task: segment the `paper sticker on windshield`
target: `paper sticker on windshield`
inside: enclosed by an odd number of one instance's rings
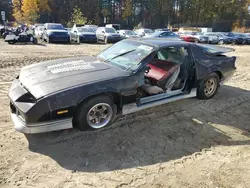
[[[140,45],[138,48],[138,49],[142,49],[146,51],[152,51],[153,49],[153,47],[148,46],[144,45]]]

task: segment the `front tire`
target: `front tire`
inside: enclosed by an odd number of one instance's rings
[[[46,40],[46,41],[49,45],[50,42],[49,35]]]
[[[74,126],[83,131],[88,130],[94,130],[103,128],[108,126],[112,121],[116,115],[117,109],[116,105],[115,105],[112,100],[109,96],[103,95],[105,96],[98,96],[90,99],[80,105],[73,120]]]
[[[219,42],[219,45],[223,45],[224,43],[223,39],[222,41],[221,39]]]
[[[105,44],[108,44],[108,38],[106,36],[104,39]]]
[[[37,38],[34,38],[33,40],[33,44],[38,44],[38,42]]]
[[[80,36],[77,36],[77,42],[76,40],[77,44],[79,44],[82,42],[80,40]]]
[[[15,43],[14,39],[13,41],[8,41],[8,44],[15,44]]]
[[[205,100],[213,98],[216,93],[217,93],[219,86],[219,82],[220,78],[219,78],[218,74],[214,73],[212,73],[201,81],[198,87],[197,92],[197,97],[200,99]]]

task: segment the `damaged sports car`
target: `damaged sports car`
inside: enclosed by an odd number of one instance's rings
[[[129,39],[121,41],[106,49],[95,56],[87,56],[55,60],[35,64],[22,68],[20,74],[16,77],[11,86],[9,93],[11,114],[16,130],[27,134],[47,132],[71,128],[77,128],[81,130],[101,129],[111,124],[117,114],[123,115],[159,105],[187,98],[196,97],[203,100],[212,98],[216,93],[220,85],[227,79],[232,76],[236,69],[235,65],[236,57],[230,57],[223,54],[233,51],[235,49],[206,45],[202,45],[180,41],[161,39],[148,39]]]

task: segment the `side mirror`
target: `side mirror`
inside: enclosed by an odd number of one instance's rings
[[[47,30],[47,28],[44,28],[44,30]]]
[[[106,32],[102,31],[103,34]]]
[[[77,31],[74,31],[74,33],[77,33]]]

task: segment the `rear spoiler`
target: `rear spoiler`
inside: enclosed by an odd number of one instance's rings
[[[234,48],[224,47],[212,45],[204,44],[196,44],[198,45],[202,47],[203,47],[203,49],[207,51],[209,53],[214,55],[218,55],[231,52],[235,51],[235,49]]]

